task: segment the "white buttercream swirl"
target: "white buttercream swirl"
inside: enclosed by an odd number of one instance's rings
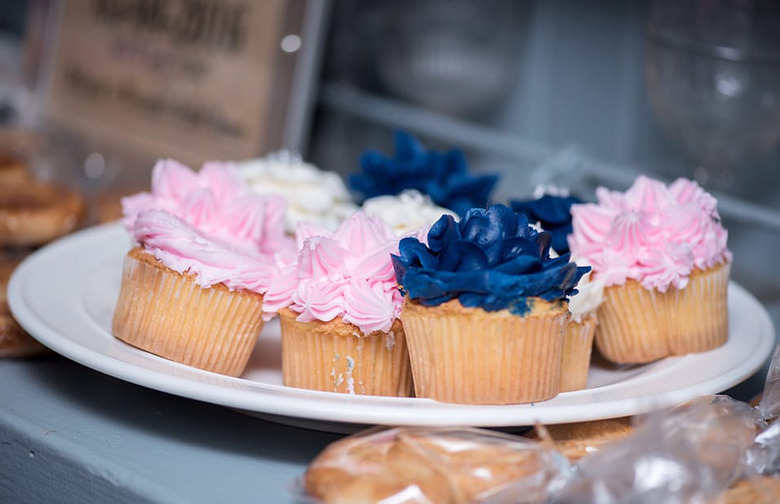
[[[569,310],[572,315],[572,321],[577,322],[581,322],[583,318],[591,314],[595,314],[596,310],[600,306],[604,299],[604,281],[600,279],[592,279],[590,271],[582,277],[577,285],[577,294],[570,297],[569,304]]]
[[[294,233],[298,222],[307,221],[332,231],[345,219],[357,210],[342,179],[337,173],[320,170],[312,164],[306,163],[298,156],[286,151],[281,151],[262,158],[236,162],[240,176],[245,180],[252,191],[259,194],[274,194],[284,197],[287,202],[287,210],[285,220],[285,227],[288,233]]]
[[[397,195],[378,196],[367,200],[363,203],[362,210],[369,214],[380,218],[394,229],[395,235],[402,235],[414,230],[427,229],[443,215],[451,215],[456,218],[458,217],[455,213],[448,209],[435,205],[430,198],[415,190],[406,190]]]

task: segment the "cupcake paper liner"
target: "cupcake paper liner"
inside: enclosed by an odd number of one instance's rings
[[[507,311],[489,312],[476,308],[464,308],[455,300],[436,307],[425,307],[407,300],[401,315],[408,342],[416,395],[445,402],[475,404],[507,404],[540,401],[552,398],[559,392],[564,334],[564,327],[568,314],[563,307],[540,315],[518,316]]]
[[[262,312],[262,296],[251,292],[228,290],[222,283],[206,289],[197,285],[194,280],[165,267],[152,256],[136,248],[130,251],[125,259],[122,285],[112,324],[113,335],[129,344],[173,361],[225,375],[238,376],[243,373],[263,325]]]
[[[623,286],[610,286],[605,289],[605,301],[598,310],[599,324],[595,339],[598,350],[605,358],[617,363],[645,363],[669,356],[711,350],[725,343],[728,337],[727,289],[731,264],[726,263],[704,271],[694,270],[685,289],[671,288],[664,293],[643,288],[638,281],[628,280]]]
[[[413,395],[412,377],[403,326],[397,319],[388,333],[375,332],[366,336],[356,326],[344,322],[339,318],[329,322],[314,321],[302,322],[295,320],[298,314],[288,309],[279,312],[282,334],[282,373],[285,386],[349,394],[406,397]]]
[[[584,317],[581,322],[569,321],[566,326],[562,360],[560,392],[581,390],[587,388],[588,374],[594,337],[597,325],[597,321],[594,316]]]

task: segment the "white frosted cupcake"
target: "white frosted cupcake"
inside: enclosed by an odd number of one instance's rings
[[[345,219],[357,210],[341,177],[336,173],[321,170],[311,164],[304,162],[301,157],[286,151],[280,151],[261,158],[236,162],[240,176],[245,180],[252,191],[259,194],[272,194],[282,196],[287,202],[287,211],[285,219],[285,226],[288,234],[294,234],[298,222],[307,221],[329,230],[333,230]]]
[[[604,298],[604,282],[598,279],[593,279],[589,271],[580,280],[577,286],[577,293],[571,296],[569,303],[569,310],[571,317],[567,324],[564,345],[561,381],[561,392],[581,390],[587,387],[588,373],[594,338],[598,322],[597,311]],[[583,262],[573,261],[579,265]]]

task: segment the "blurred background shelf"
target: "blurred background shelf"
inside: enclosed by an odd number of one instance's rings
[[[407,130],[442,143],[505,158],[509,162],[517,163],[521,166],[530,166],[525,193],[537,184],[554,183],[577,186],[586,181],[597,184],[621,189],[629,186],[639,173],[636,169],[593,159],[574,146],[559,148],[470,121],[456,118],[396,99],[364,91],[350,85],[336,82],[325,82],[322,86],[319,102],[325,108],[383,126]],[[780,232],[780,211],[769,206],[754,203],[716,191],[720,211],[724,218],[733,219],[742,223]]]

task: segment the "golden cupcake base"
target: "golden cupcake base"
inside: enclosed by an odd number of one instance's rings
[[[401,315],[408,342],[416,396],[430,398],[444,402],[474,404],[506,404],[536,402],[549,399],[559,394],[565,323],[568,315],[565,305],[537,300],[531,313],[523,317],[513,314],[507,310],[488,312],[478,308],[464,308],[457,299],[435,307],[426,307],[407,299]]]
[[[645,363],[669,356],[705,351],[719,347],[727,341],[728,329],[727,293],[730,265],[726,263],[704,271],[694,270],[685,289],[671,288],[664,293],[643,288],[636,280],[627,280],[624,285],[605,287],[605,299],[598,311],[599,325],[595,339],[595,343],[600,353],[609,360],[616,363]]]
[[[138,248],[133,248],[125,258],[122,284],[112,324],[113,335],[127,343],[157,355],[183,364],[226,375],[238,376],[243,373],[263,325],[262,312],[262,296],[248,291],[231,291],[221,283],[206,289],[200,286],[191,278],[180,274],[164,266],[151,255]]]
[[[561,369],[561,375],[560,392],[581,390],[587,388],[589,368],[594,338],[598,321],[593,316],[584,317],[581,322],[570,320],[566,326]]]
[[[328,322],[317,321],[299,322],[295,320],[298,314],[289,309],[279,311],[282,335],[282,366],[283,384],[292,387],[350,394],[406,397],[414,395],[406,340],[403,327],[397,319],[388,333],[376,332],[365,336],[357,327],[338,318]]]

